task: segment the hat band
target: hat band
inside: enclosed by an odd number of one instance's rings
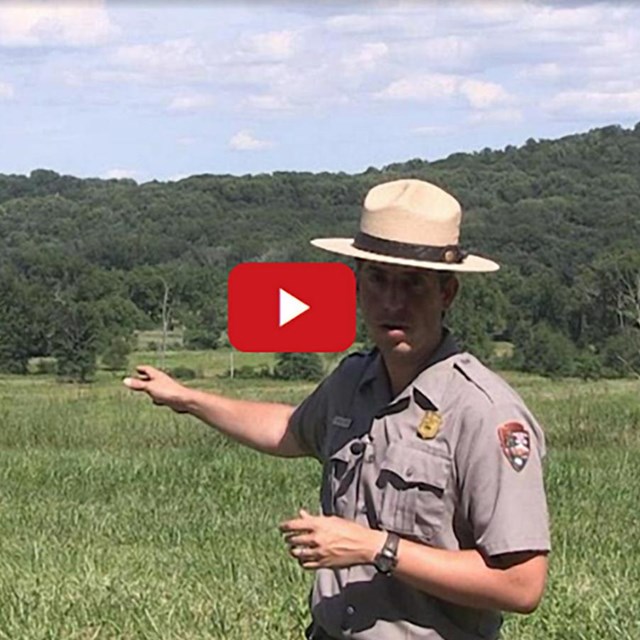
[[[401,242],[379,238],[359,231],[354,239],[353,246],[358,249],[391,257],[431,262],[441,262],[447,264],[460,264],[468,254],[457,245],[434,246]]]

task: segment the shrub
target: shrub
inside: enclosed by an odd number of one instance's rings
[[[114,371],[125,371],[128,367],[128,356],[131,351],[131,346],[128,340],[123,337],[116,337],[111,339],[102,355],[102,364],[107,370]]]
[[[55,359],[51,358],[38,358],[35,364],[35,373],[39,375],[50,375],[56,373],[56,363]]]
[[[177,379],[184,380],[191,380],[195,379],[199,377],[197,372],[193,369],[188,367],[180,365],[167,370],[166,373],[172,377]]]
[[[281,353],[276,356],[276,363],[274,369],[274,377],[287,380],[319,380],[323,374],[322,360],[317,353]]]
[[[271,371],[268,365],[262,365],[253,366],[249,365],[244,365],[234,370],[234,377],[242,379],[265,378],[271,377]],[[231,372],[226,372],[228,376]]]

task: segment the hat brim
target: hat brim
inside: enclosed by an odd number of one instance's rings
[[[311,240],[311,245],[330,252],[360,259],[404,266],[452,272],[496,272],[500,267],[497,263],[489,259],[474,255],[467,255],[462,262],[452,264],[440,262],[433,262],[389,256],[362,250],[354,247],[352,238],[320,238]]]

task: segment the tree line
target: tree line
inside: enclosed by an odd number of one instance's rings
[[[529,140],[519,147],[456,154],[434,162],[418,158],[355,174],[290,172],[240,176],[199,174],[176,182],[82,179],[39,168],[27,176],[0,174],[0,370],[24,374],[31,357],[53,356],[60,377],[90,379],[98,357],[114,362],[131,347],[133,332],[165,325],[184,327],[186,348],[217,348],[226,328],[226,277],[231,268],[243,261],[320,261],[337,259],[308,245],[311,237],[353,235],[357,229],[360,203],[369,188],[383,181],[409,176],[431,181],[454,193],[465,208],[461,242],[466,249],[495,258],[504,266],[496,275],[464,275],[459,299],[449,321],[464,345],[485,359],[544,375],[616,376],[640,373],[640,123],[630,130],[614,125],[554,140]]]

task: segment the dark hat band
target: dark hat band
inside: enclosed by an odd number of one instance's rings
[[[438,262],[448,264],[460,264],[468,254],[463,250],[457,245],[433,246],[401,242],[379,238],[359,231],[353,242],[353,246],[358,249],[391,257],[430,262]]]

